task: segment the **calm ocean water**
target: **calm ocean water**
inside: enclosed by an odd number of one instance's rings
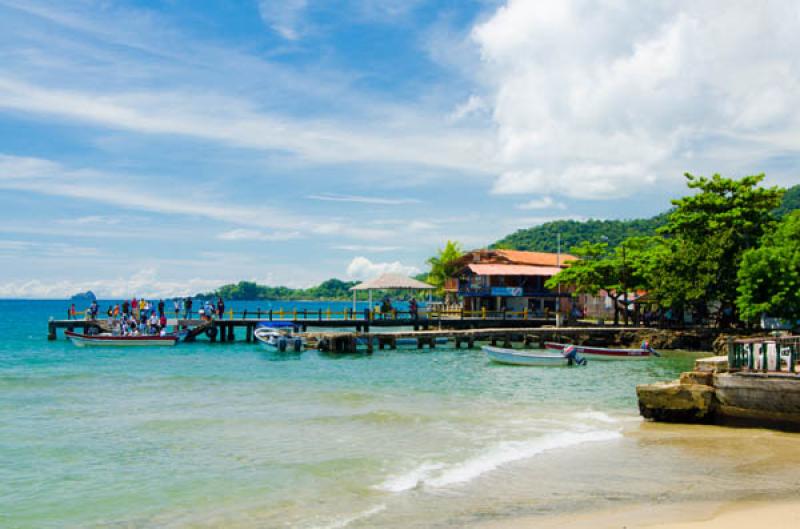
[[[751,463],[750,442],[765,446],[780,434],[752,430],[738,436],[720,428],[674,427],[641,423],[637,415],[634,384],[674,378],[693,364],[696,353],[669,353],[666,357],[643,362],[595,362],[584,368],[518,368],[489,364],[479,350],[389,351],[338,357],[309,352],[298,355],[268,354],[254,344],[186,344],[164,349],[77,349],[64,339],[45,341],[48,316],[62,317],[68,302],[0,300],[0,528],[223,528],[465,527],[507,517],[612,506],[626,502],[664,502],[700,497],[714,499],[739,494],[800,488],[797,479],[777,465]]]

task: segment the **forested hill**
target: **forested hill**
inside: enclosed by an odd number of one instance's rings
[[[566,252],[583,241],[602,242],[606,238],[612,248],[628,237],[654,235],[656,229],[666,222],[667,212],[657,216],[647,219],[619,220],[592,220],[583,221],[567,220],[548,222],[538,226],[519,230],[494,243],[490,248],[499,248],[534,251],[557,252],[557,235],[561,233],[561,251]],[[800,208],[800,184],[788,189],[783,199],[782,204],[776,211],[776,216],[781,217],[787,213]]]
[[[350,288],[354,286],[359,282],[342,281],[337,279],[330,279],[317,286],[306,289],[296,289],[280,286],[276,287],[261,285],[248,281],[241,281],[236,284],[225,285],[212,292],[196,295],[202,299],[215,298],[219,296],[226,300],[346,300],[351,298]]]

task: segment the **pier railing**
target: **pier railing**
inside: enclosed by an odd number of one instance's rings
[[[535,312],[524,309],[519,311],[505,310],[489,310],[485,308],[476,310],[433,308],[435,309],[421,309],[415,313],[408,310],[393,310],[386,312],[376,309],[355,310],[348,308],[333,311],[330,307],[313,310],[307,309],[248,309],[237,311],[230,309],[221,314],[212,315],[218,320],[249,319],[275,321],[323,321],[340,320],[347,321],[361,319],[368,321],[387,320],[415,320],[419,319],[440,320],[465,319],[480,320],[556,320],[556,314]],[[67,312],[67,320],[84,321],[90,319],[88,311]],[[178,319],[190,319],[201,314],[199,310],[179,311]],[[166,310],[165,315],[170,318],[174,315],[174,311]],[[106,319],[105,312],[97,314],[97,319]]]
[[[731,338],[728,342],[728,363],[731,370],[758,372],[776,372],[797,373],[797,364],[800,353],[800,336],[786,336],[784,337],[741,339],[735,340]]]

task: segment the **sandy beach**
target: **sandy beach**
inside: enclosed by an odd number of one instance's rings
[[[509,521],[497,522],[481,525],[481,529],[649,529],[749,529],[759,527],[768,527],[772,529],[794,529],[800,526],[800,500],[783,499],[774,501],[748,501],[721,503],[698,503],[657,506],[641,506],[577,514],[540,517],[526,517]]]

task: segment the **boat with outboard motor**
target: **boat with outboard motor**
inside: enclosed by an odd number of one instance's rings
[[[581,357],[573,348],[562,352],[521,350],[516,350],[486,345],[481,348],[493,362],[510,365],[548,367],[555,367],[579,365],[586,365],[586,359]]]
[[[645,340],[639,349],[619,348],[608,348],[567,344],[552,342],[545,342],[545,348],[554,351],[562,351],[569,347],[575,347],[578,353],[584,357],[595,360],[643,360],[655,356],[660,356]]]
[[[289,322],[263,322],[258,324],[254,332],[255,339],[266,349],[273,352],[303,352],[305,344],[305,339],[301,336],[294,334],[295,326]]]
[[[178,341],[179,337],[173,334],[161,335],[114,335],[109,333],[91,334],[82,334],[70,331],[65,331],[65,336],[75,345],[79,347],[94,346],[129,347],[133,346],[137,347],[150,346],[174,346]]]

